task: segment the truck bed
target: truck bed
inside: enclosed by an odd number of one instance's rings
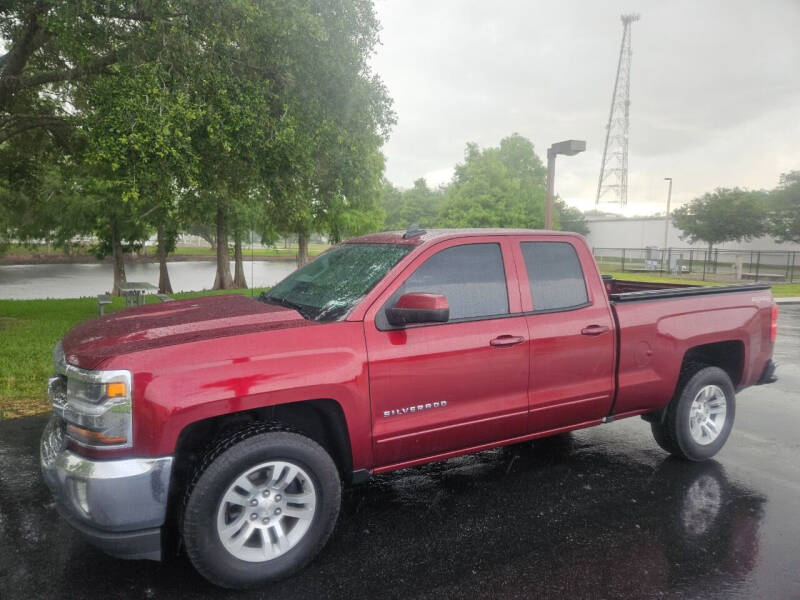
[[[603,276],[603,281],[609,300],[616,303],[642,301],[648,300],[700,296],[730,293],[735,292],[749,292],[767,290],[771,288],[768,284],[740,284],[721,286],[701,286],[689,284],[651,282],[640,281],[618,280],[608,276]]]
[[[773,352],[770,336],[772,298],[769,285],[760,284],[719,286],[700,286],[603,279],[609,299],[618,335],[617,374],[617,393],[613,409],[614,415],[664,407],[672,397],[684,357],[690,349],[700,356],[705,352],[716,355],[718,364],[726,365],[736,388],[756,384]]]

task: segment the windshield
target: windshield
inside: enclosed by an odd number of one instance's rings
[[[323,321],[332,321],[343,317],[394,266],[414,248],[410,245],[386,244],[343,244],[329,250],[310,263],[297,270],[266,293],[261,294],[260,299],[265,302],[294,308],[306,318]]]

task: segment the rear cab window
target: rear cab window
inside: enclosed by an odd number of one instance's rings
[[[529,283],[534,312],[549,312],[576,309],[590,304],[584,275],[580,260],[574,246],[566,241],[521,241],[520,248]]]

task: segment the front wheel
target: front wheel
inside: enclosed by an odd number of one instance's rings
[[[182,519],[183,538],[189,558],[199,572],[213,583],[227,588],[248,588],[283,578],[304,567],[323,547],[335,526],[341,499],[341,484],[335,464],[325,450],[309,438],[291,431],[257,431],[242,440],[242,433],[220,444],[202,464],[187,498]]]
[[[697,370],[689,376],[682,378],[682,387],[669,405],[663,422],[651,424],[654,437],[659,445],[671,454],[690,460],[697,461],[705,460],[715,455],[725,444],[733,426],[735,414],[735,390],[728,374],[718,367],[705,367]]]

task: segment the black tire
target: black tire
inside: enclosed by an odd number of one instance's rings
[[[195,471],[185,496],[181,522],[183,540],[190,560],[199,573],[215,585],[235,589],[251,588],[287,577],[305,567],[318,553],[328,540],[336,524],[341,501],[341,483],[336,466],[327,452],[317,442],[297,433],[277,430],[275,425],[260,424],[236,433],[220,441],[208,452]],[[283,461],[300,467],[312,481],[315,499],[314,514],[307,529],[293,547],[277,557],[261,562],[253,562],[239,558],[230,552],[223,544],[217,529],[217,517],[223,497],[235,480],[250,469],[270,461]]]
[[[664,449],[671,454],[687,460],[696,461],[706,460],[716,455],[726,442],[735,420],[735,389],[727,373],[720,368],[699,366],[682,374],[677,393],[667,408],[663,423],[652,423],[651,428],[656,442]],[[693,402],[698,393],[708,386],[715,386],[724,393],[726,411],[724,420],[715,439],[709,443],[701,444],[693,437],[690,427],[690,415]]]
[[[665,424],[658,422],[651,422],[651,432],[657,444],[665,451],[672,455],[679,455],[679,449],[675,443],[670,437]]]

